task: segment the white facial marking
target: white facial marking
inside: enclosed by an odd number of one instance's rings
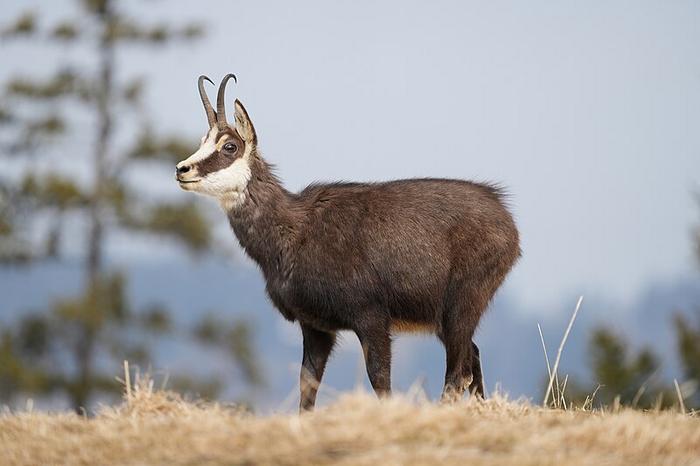
[[[198,183],[196,188],[198,192],[212,196],[218,199],[223,209],[227,211],[239,206],[245,201],[245,190],[251,177],[251,173],[248,154],[246,152],[244,156],[236,160],[229,166],[224,169],[211,173],[206,176]]]
[[[242,205],[246,197],[246,188],[251,177],[250,161],[252,152],[252,144],[246,144],[243,155],[226,168],[208,174],[198,179],[194,183],[180,184],[183,189],[211,196],[217,198],[223,209],[227,212]],[[192,155],[177,165],[178,167],[185,166],[191,166],[205,159],[221,148],[228,138],[223,136],[217,146],[216,139],[218,132],[216,127],[211,129],[203,139],[199,149]]]
[[[215,126],[209,130],[209,132],[203,137],[199,148],[196,152],[186,159],[178,163],[176,167],[180,168],[181,166],[192,165],[206,158],[214,152],[216,151],[216,138],[219,130]]]

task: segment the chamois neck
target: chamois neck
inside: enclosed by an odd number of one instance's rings
[[[240,244],[249,256],[258,263],[266,275],[276,272],[288,273],[293,259],[289,256],[290,244],[294,241],[300,220],[300,216],[292,195],[282,185],[272,171],[272,167],[257,154],[252,153],[251,176],[239,205],[228,209],[227,213],[230,224]]]

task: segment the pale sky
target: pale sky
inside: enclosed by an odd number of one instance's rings
[[[229,71],[237,74],[240,85],[229,87],[229,101],[240,97],[253,119],[264,155],[275,164],[287,187],[296,190],[315,180],[377,180],[431,176],[497,181],[509,187],[512,208],[521,231],[523,256],[506,285],[509,294],[533,308],[560,301],[563,296],[592,292],[627,302],[650,281],[681,276],[693,268],[690,229],[700,218],[691,193],[700,190],[700,3],[693,1],[590,1],[391,2],[137,1],[123,2],[123,9],[142,20],[202,21],[210,35],[196,45],[174,45],[165,50],[137,49],[118,55],[125,72],[146,74],[152,84],[147,93],[152,113],[165,128],[199,139],[207,124],[196,90],[196,76],[207,73],[216,82]],[[1,47],[0,79],[18,71],[38,71],[70,52],[46,48]],[[33,4],[54,18],[71,11],[72,2],[4,1],[2,20]],[[135,177],[152,185],[151,189],[183,196],[169,173]],[[131,260],[155,260],[159,257],[133,253]],[[78,153],[86,141],[76,140],[73,145]],[[222,214],[216,217],[222,229],[227,225]]]

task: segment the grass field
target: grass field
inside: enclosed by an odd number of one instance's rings
[[[72,414],[6,413],[0,417],[0,465],[145,465],[331,464],[358,465],[426,464],[495,465],[582,465],[619,464],[700,465],[700,416],[668,412],[555,410],[536,407],[524,402],[513,402],[497,396],[485,401],[466,401],[452,405],[433,404],[416,395],[400,395],[379,402],[373,395],[358,392],[342,396],[330,406],[305,415],[285,414],[256,416],[235,408],[212,404],[185,402],[172,393],[152,390],[146,382],[129,391],[120,406],[103,408],[95,417],[87,418]]]

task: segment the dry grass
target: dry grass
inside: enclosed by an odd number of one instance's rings
[[[105,408],[95,417],[89,419],[72,414],[8,413],[0,416],[0,464],[23,465],[127,465],[344,464],[348,465],[377,464],[486,464],[493,465],[662,464],[671,465],[700,464],[700,418],[671,412],[644,413],[636,411],[603,412],[553,410],[495,397],[485,402],[469,401],[450,406],[431,404],[415,396],[399,396],[380,402],[367,393],[354,393],[341,397],[329,407],[301,416],[286,414],[259,417],[219,405],[187,403],[172,393],[152,390],[152,386],[145,381],[131,390],[121,406]]]

